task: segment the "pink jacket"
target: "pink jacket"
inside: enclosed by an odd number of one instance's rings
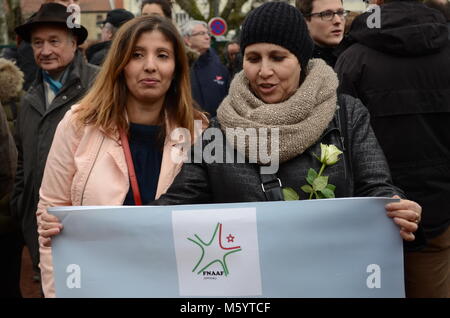
[[[80,128],[73,122],[73,106],[58,125],[48,157],[40,190],[40,199],[38,204],[37,215],[38,233],[41,229],[40,218],[46,211],[48,207],[61,206],[116,205],[122,205],[130,186],[127,166],[122,146],[112,139],[106,136],[93,126],[84,126]],[[172,130],[168,125],[164,146],[160,174],[157,187],[156,199],[165,193],[180,170],[182,162],[174,162],[173,157],[186,155],[187,147],[182,147],[182,140],[172,140],[170,134]],[[46,297],[55,297],[51,247],[45,247],[42,243],[42,237],[39,237],[40,251],[40,265],[42,280],[42,287]],[[202,130],[207,126],[207,120],[204,116]]]

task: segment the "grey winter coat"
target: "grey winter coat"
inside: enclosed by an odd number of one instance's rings
[[[18,164],[11,206],[13,211],[21,225],[25,240],[31,254],[34,266],[38,266],[39,258],[39,252],[36,215],[37,205],[39,198],[39,190],[47,158],[57,125],[70,107],[82,98],[94,80],[98,68],[85,62],[80,52],[78,52],[70,66],[69,73],[64,85],[46,111],[46,106],[43,80],[41,71],[20,103],[16,129],[16,142],[18,150]]]

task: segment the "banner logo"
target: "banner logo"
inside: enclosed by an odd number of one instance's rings
[[[217,296],[221,297],[228,296],[257,296],[262,294],[262,290],[256,216],[256,207],[234,208],[229,207],[221,209],[205,209],[177,210],[172,212],[172,220],[175,254],[177,264],[179,292],[180,296],[188,297],[193,296]]]
[[[228,247],[224,247],[222,243],[222,227],[223,227],[221,223],[217,223],[213,235],[208,243],[204,242],[197,234],[194,234],[195,239],[187,238],[191,242],[199,246],[201,250],[201,254],[192,272],[196,272],[198,270],[197,275],[203,274],[206,280],[208,278],[217,279],[213,276],[221,276],[223,275],[228,276],[230,273],[227,264],[226,260],[229,255],[238,252],[242,251],[241,246]],[[213,259],[208,257],[206,251],[209,247],[220,251],[223,256],[221,258],[217,258]],[[222,271],[208,271],[209,268],[216,263],[220,264]],[[227,243],[233,243],[237,236],[233,236],[231,233],[226,237]]]

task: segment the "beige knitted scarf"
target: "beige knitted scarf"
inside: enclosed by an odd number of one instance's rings
[[[252,93],[249,88],[249,82],[242,71],[236,75],[231,84],[229,94],[220,105],[217,111],[218,120],[223,130],[233,129],[239,141],[239,132],[243,134],[245,129],[252,128],[259,130],[263,128],[279,128],[279,141],[277,149],[269,149],[269,153],[278,153],[280,163],[285,162],[301,154],[318,140],[333,118],[336,108],[337,98],[336,91],[338,84],[336,73],[322,59],[311,59],[308,64],[304,81],[294,94],[288,99],[280,103],[272,104],[266,104]],[[245,155],[249,162],[257,162],[262,165],[268,163],[260,160],[259,151],[255,152],[250,151],[249,138],[244,137],[245,145],[240,145],[233,141],[235,149],[245,149]],[[258,144],[273,145],[270,140],[272,134],[265,135],[265,140],[258,139]]]

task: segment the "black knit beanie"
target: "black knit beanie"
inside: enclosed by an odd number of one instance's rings
[[[305,20],[301,12],[293,6],[283,2],[267,2],[250,12],[247,16],[242,26],[241,37],[241,51],[244,56],[246,46],[256,43],[272,43],[283,47],[287,49],[298,58],[302,69],[306,69],[308,62],[312,55],[314,45],[309,33]]]

